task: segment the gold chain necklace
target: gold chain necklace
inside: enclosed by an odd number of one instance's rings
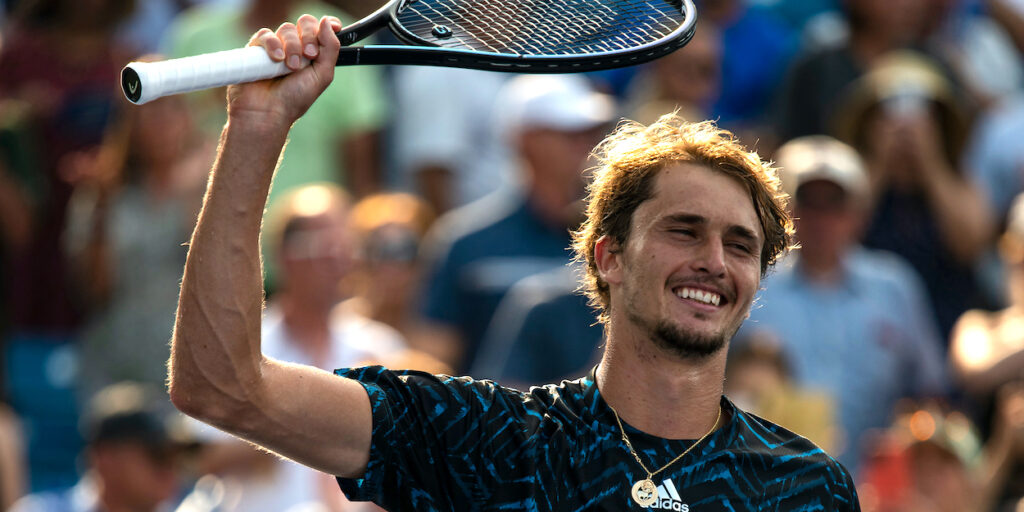
[[[632,488],[632,498],[643,508],[647,508],[657,502],[657,488],[653,481],[653,477],[678,461],[709,436],[716,429],[721,418],[722,409],[719,405],[717,418],[711,429],[679,455],[656,471],[652,472],[646,467],[633,447],[628,437],[616,410],[609,404],[615,417],[624,442],[635,459],[647,474],[647,478],[635,483]]]

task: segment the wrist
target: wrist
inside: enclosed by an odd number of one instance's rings
[[[281,112],[271,111],[258,111],[243,109],[232,109],[229,105],[227,127],[233,131],[253,132],[258,134],[271,135],[278,133],[287,134],[295,120]]]

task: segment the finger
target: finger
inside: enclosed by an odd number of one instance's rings
[[[285,60],[287,67],[293,70],[297,70],[302,67],[301,42],[298,33],[297,27],[291,23],[284,23],[277,29],[276,36],[280,39],[284,46]]]
[[[268,28],[262,28],[251,37],[247,46],[263,46],[273,61],[282,61],[285,56],[282,43],[273,32]]]
[[[320,20],[317,36],[320,47],[319,54],[313,63],[313,65],[319,75],[332,78],[340,49],[340,42],[335,33],[341,29],[341,21],[334,17],[326,16]]]
[[[319,54],[318,41],[318,20],[314,17],[308,14],[303,14],[297,21],[297,25],[304,55],[309,59],[313,59]]]

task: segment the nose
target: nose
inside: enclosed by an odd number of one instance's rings
[[[716,238],[707,238],[703,243],[698,246],[692,265],[697,272],[704,273],[716,277],[724,277],[726,268],[725,261],[725,250],[723,240]]]

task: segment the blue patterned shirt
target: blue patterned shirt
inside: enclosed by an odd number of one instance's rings
[[[360,381],[369,394],[373,417],[372,441],[367,469],[361,479],[337,479],[343,491],[351,500],[372,501],[390,511],[518,510],[535,511],[640,510],[631,497],[631,486],[647,476],[622,440],[612,411],[602,398],[593,376],[521,391],[504,388],[492,382],[409,371],[392,371],[376,367],[336,370],[338,375]],[[855,489],[849,473],[836,461],[806,439],[736,408],[728,399],[722,397],[723,425],[682,459],[655,476],[659,501],[649,508],[685,512],[726,511],[860,511]],[[626,426],[629,437],[648,467],[659,468],[691,446],[693,440],[665,440]]]

